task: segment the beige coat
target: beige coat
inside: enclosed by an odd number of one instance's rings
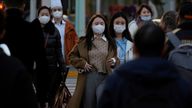
[[[70,60],[72,65],[78,69],[79,68],[83,69],[85,65],[86,61],[87,62],[89,63],[88,52],[87,48],[85,46],[85,38],[81,38],[78,44],[72,51],[70,55]],[[73,96],[69,102],[69,104],[68,108],[80,108],[81,101],[82,99],[85,86],[86,78],[86,74],[81,74],[79,73],[78,75],[76,89]],[[109,74],[112,72],[110,65],[107,61],[108,60],[111,58],[116,58],[117,62],[116,61],[116,65],[119,64],[119,60],[117,58],[117,54],[116,49],[112,50],[114,51],[110,50],[106,59],[105,71]]]

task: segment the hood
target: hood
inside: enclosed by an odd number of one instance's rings
[[[118,74],[123,77],[127,79],[136,83],[147,85],[156,85],[163,84],[163,85],[168,83],[169,82],[176,80],[178,77],[179,76],[176,70],[173,65],[166,61],[159,58],[140,58],[127,63],[123,65],[119,68],[116,70],[117,74]]]

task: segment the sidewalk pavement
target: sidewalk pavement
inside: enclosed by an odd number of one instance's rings
[[[75,90],[76,84],[78,73],[76,69],[74,67],[70,66],[70,68],[69,72],[67,76],[66,82],[65,82],[67,87],[68,87],[69,90],[70,92],[72,96]]]

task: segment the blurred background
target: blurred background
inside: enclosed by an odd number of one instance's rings
[[[134,16],[137,9],[140,4],[145,3],[150,5],[151,6],[154,13],[153,19],[154,18],[160,18],[161,15],[165,12],[169,10],[173,10],[177,11],[180,5],[183,1],[192,1],[192,0],[61,0],[63,5],[63,10],[65,15],[64,17],[71,21],[74,25],[77,31],[78,35],[84,35],[85,27],[86,24],[89,19],[93,14],[98,13],[105,15],[105,16],[108,20],[114,13],[118,11],[122,11],[126,14],[129,19],[130,16]],[[36,17],[36,13],[38,8],[43,5],[50,6],[50,4],[51,0],[27,0],[27,2],[25,12],[25,16],[26,20],[31,21]],[[0,8],[1,10],[6,8],[3,4],[3,0],[0,0]]]

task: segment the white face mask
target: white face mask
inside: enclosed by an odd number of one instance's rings
[[[114,29],[116,33],[123,33],[123,32],[126,28],[124,23],[124,25],[114,24]]]
[[[97,24],[99,25],[92,25],[93,32],[98,34],[102,34],[103,33],[105,29],[105,25]]]
[[[141,20],[144,21],[150,21],[152,19],[151,16],[140,16]]]
[[[63,12],[61,11],[57,11],[53,12],[53,17],[57,18],[61,18],[63,14]]]
[[[41,24],[47,24],[50,20],[50,16],[39,16],[39,18],[38,18]]]

